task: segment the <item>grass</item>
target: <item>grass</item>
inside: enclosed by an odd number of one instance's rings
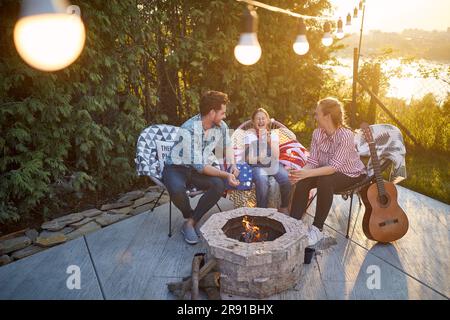
[[[408,148],[406,156],[406,162],[407,178],[398,184],[400,185],[450,205],[450,171],[449,162],[450,156],[447,154],[429,151],[421,151]]]

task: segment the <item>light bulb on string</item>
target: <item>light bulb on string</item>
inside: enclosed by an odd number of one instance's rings
[[[329,22],[325,22],[324,27],[324,34],[322,38],[322,44],[327,47],[332,45],[333,41],[333,39],[331,35],[331,26]]]
[[[358,18],[358,9],[356,6],[354,9],[353,18],[356,18],[354,19]]]
[[[85,28],[80,16],[80,11],[78,6],[71,6],[66,0],[24,0],[22,6],[21,15],[14,28],[14,41],[16,49],[23,60],[31,66],[37,69],[45,71],[54,71],[62,69],[73,63],[79,56],[83,49],[85,41]]]
[[[300,19],[299,26],[299,33],[294,44],[293,45],[293,49],[297,55],[305,55],[309,50],[309,43],[306,36],[306,27],[304,23],[303,19]]]
[[[337,23],[337,28],[336,37],[339,39],[343,39],[345,35],[343,28],[343,22],[341,18],[340,17]]]
[[[236,46],[234,50],[234,54],[237,60],[242,64],[247,65],[251,65],[256,63],[260,58],[262,53],[260,45],[257,38],[257,16],[256,11],[250,8],[246,8],[244,12],[243,23],[243,32],[241,33],[239,42]]]
[[[350,13],[349,12],[346,18],[346,27],[351,27],[352,25],[352,17]]]
[[[352,16],[349,12],[346,18],[346,22],[344,31],[347,35],[348,34],[352,33]]]

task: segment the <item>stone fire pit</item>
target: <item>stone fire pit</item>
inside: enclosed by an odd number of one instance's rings
[[[234,210],[217,213],[207,220],[200,230],[208,245],[208,254],[216,258],[221,274],[221,292],[257,298],[264,298],[291,288],[299,281],[303,264],[304,250],[307,245],[307,229],[303,222],[280,213],[275,209],[253,208],[239,208]],[[242,224],[243,216],[247,216],[261,228],[261,232],[268,235],[267,241],[247,243],[238,237],[243,229]]]

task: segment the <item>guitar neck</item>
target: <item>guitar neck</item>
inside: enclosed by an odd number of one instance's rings
[[[372,141],[368,143],[371,156],[374,173],[377,185],[377,188],[380,196],[386,195],[386,191],[384,186],[383,179],[381,173],[380,163],[378,157],[375,146],[375,143]]]

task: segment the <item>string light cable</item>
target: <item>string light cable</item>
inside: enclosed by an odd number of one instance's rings
[[[327,47],[332,45],[333,41],[332,22],[337,21],[337,30],[335,34],[336,38],[343,39],[345,35],[343,19],[341,17],[337,18],[332,16],[313,16],[301,14],[257,1],[251,0],[235,0],[247,4],[244,10],[243,17],[242,30],[239,41],[235,48],[234,53],[236,58],[241,64],[248,65],[254,64],[260,59],[262,52],[260,45],[257,38],[258,20],[258,16],[254,7],[265,9],[270,11],[284,14],[299,19],[298,28],[298,34],[293,45],[293,49],[295,53],[301,56],[307,54],[310,46],[307,37],[307,30],[304,20],[314,20],[323,22],[323,31],[322,44]],[[358,19],[358,12],[364,9],[365,0],[361,0],[358,6],[353,9],[353,19]],[[348,31],[352,24],[352,14],[348,12],[346,19],[345,30]]]

